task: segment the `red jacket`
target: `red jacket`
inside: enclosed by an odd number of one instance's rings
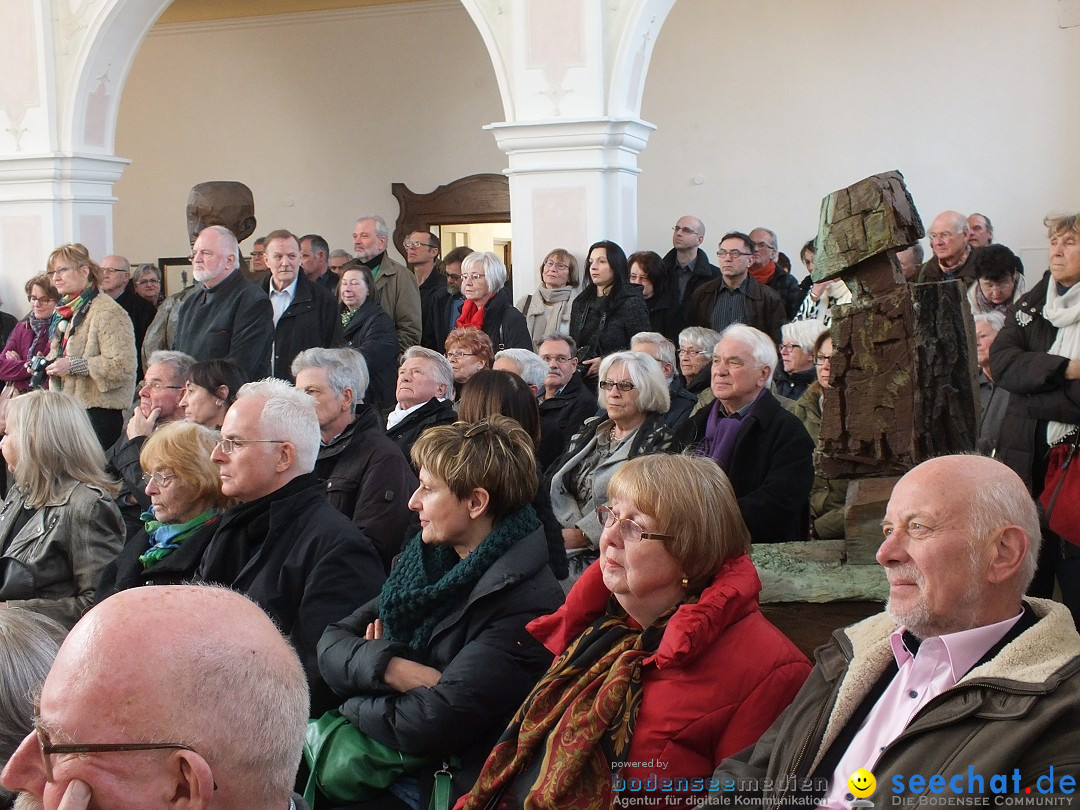
[[[748,555],[740,555],[725,562],[696,604],[683,605],[672,616],[656,653],[644,660],[642,675],[644,692],[626,765],[619,773],[624,780],[648,780],[655,775],[658,782],[651,795],[686,794],[686,790],[664,789],[658,780],[683,778],[702,780],[688,792],[704,794],[715,766],[725,758],[755,743],[793,699],[810,672],[810,664],[798,648],[758,611],[760,580]],[[554,614],[533,620],[527,628],[557,656],[604,610],[610,594],[603,583],[599,563],[589,566],[570,592],[564,605]],[[624,789],[623,796],[636,791]]]

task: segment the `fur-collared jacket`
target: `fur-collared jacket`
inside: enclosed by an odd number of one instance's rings
[[[919,797],[908,792],[894,795],[892,777],[903,774],[905,791],[909,786],[905,777],[942,775],[947,786],[952,775],[961,774],[966,788],[969,771],[983,775],[987,786],[993,774],[1008,774],[1010,794],[1014,768],[1021,774],[1019,794],[1053,769],[1055,793],[1061,776],[1080,774],[1080,639],[1068,609],[1056,602],[1031,598],[1026,599],[1038,620],[987,661],[974,667],[954,686],[932,700],[918,712],[898,738],[886,746],[873,770],[878,789],[870,798],[876,808],[890,807],[897,795],[916,805]],[[884,612],[834,633],[831,640],[816,651],[817,665],[792,704],[754,746],[723,762],[714,774],[714,781],[730,804],[733,793],[723,793],[724,784],[746,785],[745,780],[765,780],[764,806],[783,807],[797,797],[791,785],[811,773],[893,659],[889,638],[897,624]],[[754,794],[756,806],[763,800],[761,788]]]
[[[62,390],[76,398],[84,407],[121,410],[131,405],[135,393],[136,355],[134,330],[128,314],[108,294],[98,293],[90,303],[85,317],[71,333],[64,353],[67,357],[85,359],[87,374],[71,374],[62,378]]]

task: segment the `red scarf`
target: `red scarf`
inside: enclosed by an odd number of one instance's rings
[[[771,261],[766,265],[759,267],[751,266],[749,272],[752,277],[762,285],[768,285],[775,275],[776,271],[776,266],[775,262]]]
[[[470,299],[466,299],[462,308],[461,314],[456,322],[456,326],[460,328],[474,327],[482,331],[484,319],[484,306],[478,307],[476,303]],[[487,300],[484,303],[486,306]]]

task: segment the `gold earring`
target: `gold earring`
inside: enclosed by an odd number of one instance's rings
[[[681,587],[685,590],[688,588],[689,582],[688,578],[684,576],[681,580]]]

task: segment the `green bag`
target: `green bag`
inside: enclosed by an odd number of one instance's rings
[[[387,788],[400,777],[410,774],[433,762],[431,758],[407,754],[386,746],[361,732],[335,709],[318,718],[309,720],[303,750],[303,758],[310,772],[304,795],[305,800],[313,808],[317,791],[333,802],[360,802],[370,799]]]

